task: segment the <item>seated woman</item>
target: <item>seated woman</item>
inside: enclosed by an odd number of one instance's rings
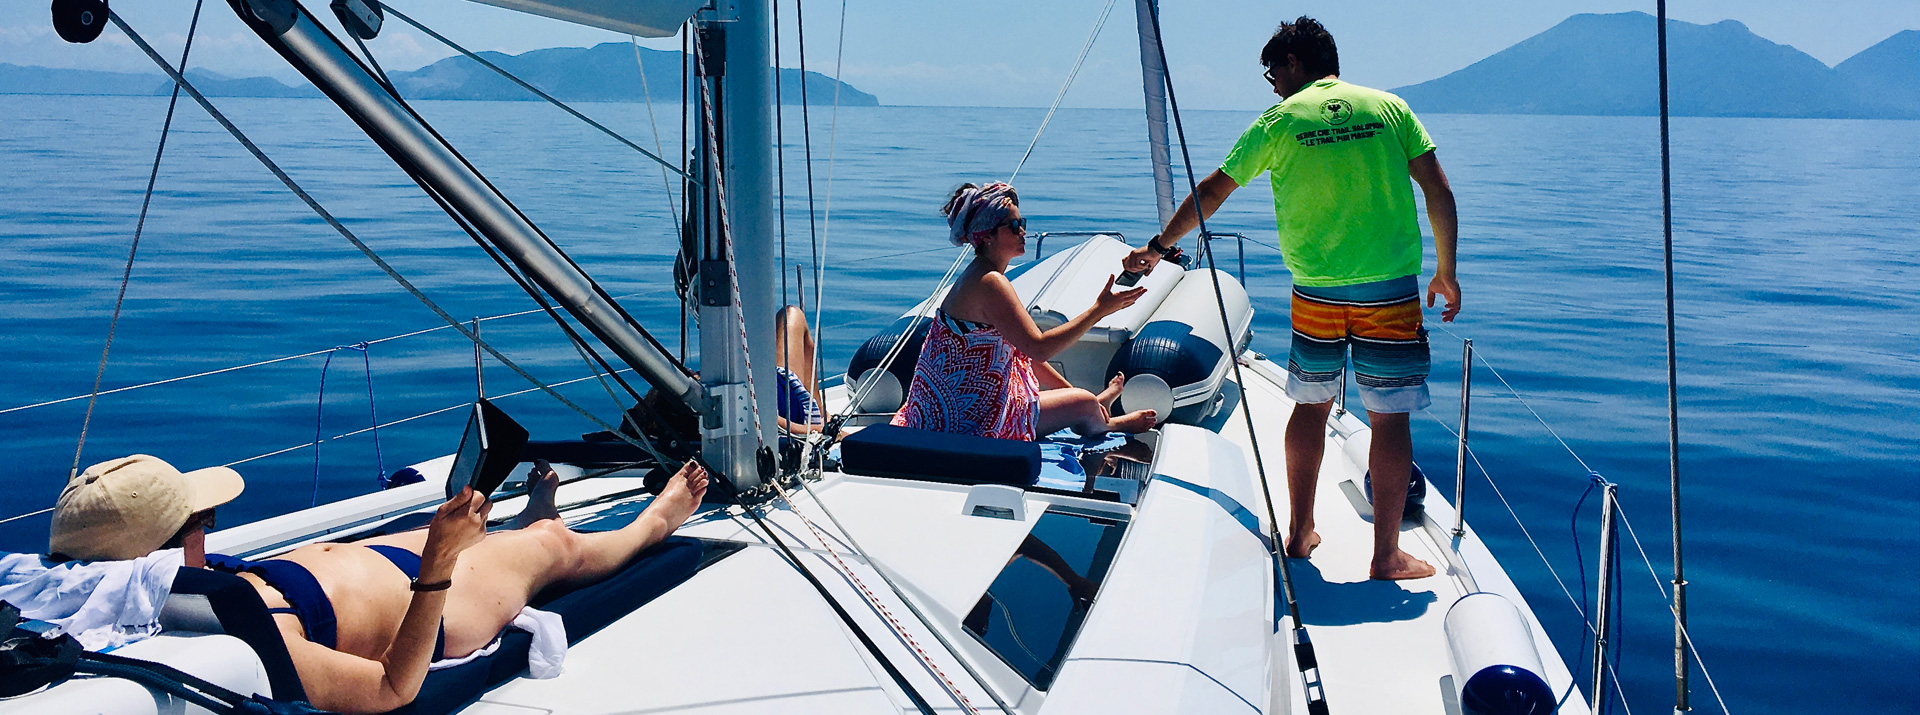
[[[486,532],[492,502],[466,488],[439,507],[427,528],[350,543],[314,543],[259,562],[204,554],[205,527],[211,522],[212,509],[187,512],[205,478],[190,479],[157,458],[138,455],[92,466],[63,491],[54,516],[52,551],[76,559],[131,559],[164,547],[185,549],[187,566],[238,565],[239,576],[252,584],[277,622],[299,679],[313,706],[340,713],[380,713],[403,706],[416,699],[433,660],[464,657],[488,645],[542,589],[555,585],[588,584],[612,575],[640,552],[669,536],[693,513],[707,487],[707,472],[690,461],[633,522],[615,531],[577,534],[562,523],[553,497],[559,481],[551,470],[532,476],[528,503],[509,531]],[[112,498],[136,487],[148,497],[143,500]],[[220,470],[227,481],[239,481],[233,470]],[[164,545],[154,534],[174,534]]]
[[[1046,362],[1067,349],[1100,320],[1133,304],[1145,291],[1144,287],[1113,293],[1113,276],[1087,311],[1050,331],[1041,331],[1030,317],[1005,272],[1012,259],[1025,253],[1025,220],[1019,212],[1017,192],[1007,183],[993,183],[983,187],[965,183],[955,191],[943,209],[954,245],[972,245],[976,254],[946,296],[925,339],[904,404],[891,424],[922,429],[1028,441],[1069,427],[1084,436],[1112,431],[1139,432],[1152,428],[1157,415],[1149,409],[1115,417],[1109,412],[1123,385],[1118,374],[1099,395],[1072,386]]]
[[[779,387],[777,418],[780,428],[790,434],[805,434],[817,431],[824,426],[824,415],[820,406],[824,404],[820,391],[814,359],[816,351],[804,311],[794,305],[781,307],[776,316],[776,338],[778,342],[775,369]]]

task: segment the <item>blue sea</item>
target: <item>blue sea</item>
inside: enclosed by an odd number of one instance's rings
[[[1920,135],[1914,122],[1684,118],[1673,121],[1674,221],[1686,555],[1693,634],[1712,680],[1734,713],[1912,712],[1920,696],[1920,246]],[[1597,540],[1594,498],[1572,521],[1591,469],[1620,484],[1625,513],[1657,578],[1630,542],[1623,569],[1626,624],[1620,676],[1634,709],[1671,708],[1671,624],[1655,585],[1670,578],[1658,127],[1651,117],[1423,116],[1459,198],[1464,313],[1434,335],[1434,419],[1415,419],[1417,458],[1441,489],[1451,492],[1461,336],[1494,367],[1475,366],[1474,449],[1526,532],[1476,471],[1470,473],[1467,514],[1517,581],[1571,665],[1580,661],[1580,620],[1554,575],[1579,593],[1574,531],[1590,573]],[[197,108],[184,103],[169,142],[102,386],[108,390],[312,352],[304,357],[101,396],[79,464],[144,451],[186,468],[238,462],[250,489],[220,517],[226,527],[373,490],[380,473],[451,451],[476,387],[473,350],[449,329],[384,340],[438,326],[435,318],[316,217]],[[165,98],[0,95],[0,410],[87,394],[92,387],[165,107]],[[1043,109],[897,107],[812,109],[813,197],[807,190],[799,107],[784,107],[786,286],[797,292],[800,266],[811,308],[816,237],[826,274],[820,333],[829,371],[839,371],[854,348],[931,289],[952,256],[937,208],[956,183],[1006,178],[1027,146]],[[677,202],[655,164],[542,104],[422,101],[418,109],[671,348],[682,340],[670,276]],[[522,313],[536,307],[329,102],[300,99],[219,99],[219,104],[321,202],[437,301],[462,318]],[[1142,120],[1135,111],[1061,110],[1017,179],[1031,231],[1118,230],[1137,243],[1156,230]],[[0,413],[0,442],[9,452],[0,518],[50,507],[74,461],[86,399]],[[1216,230],[1246,232],[1244,272],[1257,308],[1255,350],[1284,355],[1289,278],[1275,250],[1269,190],[1262,184],[1236,193],[1212,222]],[[537,313],[483,321],[483,334],[545,380],[574,380],[591,374],[550,321]],[[594,104],[583,110],[640,142],[680,153],[678,106]],[[1253,115],[1242,112],[1188,112],[1186,131],[1198,169],[1209,171]],[[595,427],[539,392],[500,399],[538,437],[563,438]],[[43,550],[46,515],[0,524],[0,550]],[[563,388],[572,399],[611,417],[614,401],[591,378]],[[491,364],[484,375],[490,396],[528,389],[512,372]],[[1695,709],[1718,711],[1706,678],[1695,666]],[[1222,266],[1240,272],[1236,246],[1219,245]]]

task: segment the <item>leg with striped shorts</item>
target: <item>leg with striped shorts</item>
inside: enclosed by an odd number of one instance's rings
[[[1425,381],[1431,365],[1419,300],[1417,276],[1341,287],[1295,287],[1292,298],[1292,335],[1286,392],[1297,404],[1287,430],[1287,459],[1291,514],[1286,550],[1288,557],[1306,558],[1321,539],[1314,530],[1313,509],[1331,404],[1341,388],[1351,352],[1352,369],[1373,430],[1368,465],[1373,476],[1374,546],[1370,575],[1382,579],[1421,578],[1435,574],[1434,568],[1398,548],[1398,536],[1412,462],[1408,413],[1432,404]]]

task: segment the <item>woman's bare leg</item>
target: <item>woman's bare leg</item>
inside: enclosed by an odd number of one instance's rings
[[[786,369],[800,379],[817,404],[824,405],[824,400],[819,388],[814,361],[815,347],[804,312],[793,305],[782,307],[777,316],[778,365]]]
[[[696,510],[707,487],[707,473],[691,462],[669,481],[667,487],[633,522],[616,531],[592,533],[573,533],[558,519],[541,520],[524,529],[497,532],[460,555],[444,613],[447,657],[458,657],[485,646],[534,596],[549,585],[592,582],[612,574],[643,550],[658,543],[679,527]]]
[[[1158,413],[1151,410],[1137,411],[1113,418],[1098,396],[1078,387],[1041,391],[1039,413],[1036,419],[1036,432],[1038,436],[1044,436],[1068,427],[1083,435],[1093,435],[1114,432],[1138,433],[1153,428]]]

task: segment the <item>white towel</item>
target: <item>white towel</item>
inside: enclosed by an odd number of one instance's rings
[[[97,651],[123,645],[151,636],[159,631],[159,615],[183,560],[183,550],[170,548],[133,560],[52,562],[36,554],[6,554],[0,557],[0,599],[19,607],[26,618],[52,622],[75,637],[86,649]]]
[[[528,675],[534,679],[550,679],[560,675],[568,647],[564,624],[560,615],[525,606],[508,626],[532,633],[528,656]],[[483,648],[463,657],[436,661],[430,665],[430,671],[453,667],[496,653],[503,640],[498,637]]]

